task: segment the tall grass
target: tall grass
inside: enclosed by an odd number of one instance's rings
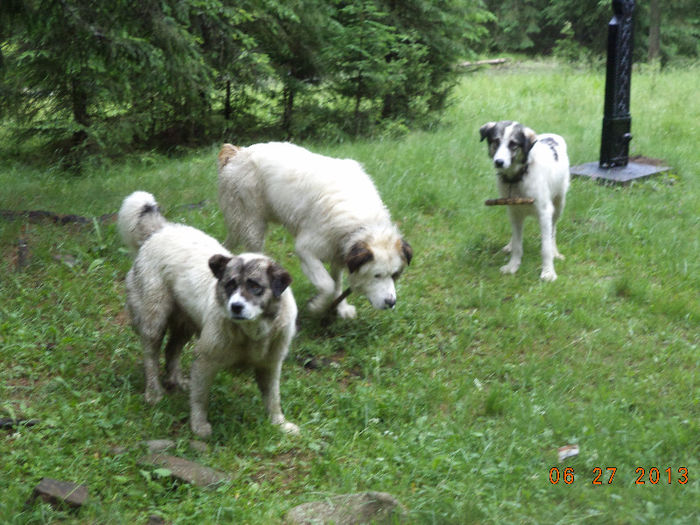
[[[302,307],[314,293],[294,257],[291,237],[279,228],[272,231],[265,248],[294,274],[294,291],[301,310],[301,329],[284,370],[282,400],[286,416],[303,428],[300,439],[283,436],[267,424],[254,383],[248,375],[220,375],[212,391],[211,412],[214,435],[205,454],[191,451],[186,396],[174,394],[154,408],[144,404],[139,345],[123,313],[123,278],[131,263],[111,224],[66,227],[18,222],[2,222],[2,286],[0,308],[0,412],[42,419],[41,426],[0,435],[0,516],[9,523],[43,523],[61,519],[105,523],[142,522],[155,513],[174,523],[277,523],[290,506],[339,493],[366,490],[392,491],[408,508],[411,523],[454,523],[691,522],[700,516],[699,296],[700,108],[695,92],[700,71],[636,71],[632,83],[633,153],[659,158],[674,168],[670,174],[626,187],[609,187],[574,179],[559,230],[559,247],[567,259],[557,263],[557,282],[539,283],[539,244],[536,224],[526,222],[524,262],[516,277],[499,275],[509,231],[504,210],[483,207],[483,200],[496,195],[495,180],[477,130],[485,121],[516,118],[540,132],[553,131],[567,138],[572,164],[593,161],[598,155],[604,79],[601,74],[543,63],[465,75],[440,125],[401,137],[336,144],[306,144],[317,151],[363,162],[416,254],[400,283],[398,305],[394,312],[377,312],[356,296],[359,319],[321,327]],[[154,192],[170,219],[194,225],[221,239],[225,234],[216,201],[215,146],[181,160],[150,156],[121,165],[102,165],[80,179],[15,163],[0,170],[0,208],[41,209],[91,216],[116,211],[124,195],[138,188]],[[138,464],[140,440],[167,437],[178,441],[177,453],[231,473],[233,480],[213,492],[173,483]],[[89,484],[92,501],[78,514],[67,514],[42,505],[23,507],[34,485],[45,475]],[[24,272],[13,271],[17,238],[26,239],[32,256]],[[574,467],[574,483],[550,483],[550,468]],[[612,484],[593,485],[595,467],[618,469]],[[580,445],[580,455],[560,464],[555,450],[572,442]],[[648,481],[650,468],[673,472],[672,483]],[[645,468],[646,484],[636,485],[637,467]],[[678,484],[680,467],[688,468],[689,483]],[[109,453],[117,445],[129,447],[124,455]],[[181,206],[207,200],[201,209]]]

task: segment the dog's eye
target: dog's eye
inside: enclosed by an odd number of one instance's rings
[[[514,150],[520,147],[520,144],[514,141],[511,141],[509,144],[509,148],[513,150]]]
[[[254,295],[259,296],[263,294],[264,290],[262,286],[258,283],[255,281],[251,279],[249,279],[246,284],[248,291]]]
[[[236,280],[234,279],[230,279],[224,286],[226,292],[230,294],[238,288],[238,284]]]
[[[376,279],[380,279],[382,278],[382,274],[377,273],[377,274],[374,275],[375,280]]]

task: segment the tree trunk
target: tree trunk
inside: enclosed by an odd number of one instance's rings
[[[290,85],[285,85],[283,92],[283,101],[284,107],[282,127],[286,135],[288,141],[291,137],[292,120],[294,100],[294,90]]]
[[[224,117],[226,121],[230,120],[231,116],[231,81],[227,79],[226,84],[225,106],[224,109]]]
[[[659,2],[659,0],[650,0],[650,22],[648,46],[648,61],[651,62],[659,58],[660,54],[660,38],[661,16],[661,12]]]
[[[358,135],[360,130],[360,107],[362,96],[362,76],[361,72],[358,72],[357,82],[356,87],[355,104],[354,111],[354,119],[355,129],[354,131],[355,135]]]
[[[84,128],[89,128],[90,122],[87,108],[88,98],[87,94],[81,85],[79,79],[73,78],[71,82],[71,100],[73,117],[75,122]],[[73,147],[79,146],[86,140],[88,135],[86,129],[82,129],[74,132],[72,139]]]

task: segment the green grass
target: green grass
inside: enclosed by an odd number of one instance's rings
[[[272,230],[266,249],[293,273],[295,295],[301,308],[301,328],[284,369],[282,401],[286,417],[303,428],[299,439],[282,435],[268,424],[251,376],[220,374],[210,395],[214,433],[207,453],[191,451],[186,396],[174,394],[154,408],[145,404],[139,344],[124,313],[124,277],[131,263],[111,223],[64,227],[15,221],[0,223],[0,414],[42,419],[41,426],[0,434],[0,522],[39,523],[68,520],[84,523],[143,523],[154,513],[173,523],[276,523],[291,506],[339,493],[372,490],[390,491],[408,507],[411,523],[691,523],[700,517],[700,352],[700,153],[700,107],[696,93],[700,70],[636,71],[632,84],[633,153],[663,159],[675,169],[671,174],[622,188],[574,179],[559,230],[559,247],[567,259],[556,264],[559,279],[550,285],[539,282],[539,243],[535,222],[526,222],[524,263],[516,277],[499,275],[510,230],[503,210],[483,207],[483,199],[496,196],[495,181],[477,128],[486,121],[512,118],[567,138],[572,164],[597,160],[604,81],[602,74],[545,64],[465,75],[439,127],[394,139],[307,145],[320,152],[356,158],[366,166],[416,254],[400,282],[397,310],[380,313],[355,296],[359,319],[321,327],[302,307],[314,293],[295,259],[290,235],[279,229]],[[120,165],[97,164],[79,179],[31,164],[5,163],[0,170],[0,209],[40,209],[91,216],[116,211],[124,195],[139,188],[155,193],[170,220],[190,223],[221,239],[225,234],[216,199],[215,146],[179,160],[147,155]],[[233,480],[213,491],[179,485],[138,464],[141,440],[169,437],[178,443],[178,454],[231,473]],[[23,504],[43,476],[88,484],[91,502],[77,514]],[[17,239],[26,239],[32,256],[24,273],[13,270]],[[548,475],[553,466],[575,468],[574,483],[551,485]],[[672,468],[674,482],[648,483],[648,470]],[[579,443],[580,455],[559,465],[556,448]],[[647,469],[646,485],[635,485],[637,466]],[[603,486],[592,486],[594,467],[603,468]],[[677,484],[679,467],[688,467],[689,483]],[[612,485],[607,485],[606,467],[618,468]],[[110,448],[128,446],[128,453],[114,456]],[[181,205],[205,200],[205,207],[192,209]],[[321,368],[303,366],[313,357]]]

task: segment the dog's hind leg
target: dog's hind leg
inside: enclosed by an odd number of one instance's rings
[[[165,323],[160,327],[153,327],[146,331],[142,332],[141,337],[144,353],[145,389],[145,395],[146,401],[150,404],[157,404],[163,397],[164,391],[159,378],[159,355],[165,333]]]
[[[512,274],[516,273],[520,266],[522,258],[522,243],[524,215],[514,210],[509,205],[508,210],[508,214],[511,224],[512,234],[511,239],[504,249],[504,251],[510,252],[510,259],[508,263],[500,268],[501,273]]]
[[[549,203],[538,210],[538,216],[541,232],[541,241],[542,269],[540,278],[545,281],[555,281],[557,277],[554,267],[553,261],[555,252],[554,231],[554,209],[553,204]]]
[[[553,254],[553,258],[562,260],[566,258],[561,254],[558,250],[556,239],[557,222],[564,208],[565,202],[565,196],[558,196],[553,199],[554,211],[552,217],[552,232]]]
[[[188,381],[182,372],[180,365],[180,358],[183,347],[194,333],[190,328],[181,322],[171,322],[168,341],[165,348],[166,368],[165,387],[170,390],[177,388],[184,390],[188,390]]]
[[[164,392],[159,379],[159,360],[162,343],[166,332],[171,306],[171,300],[161,287],[159,282],[145,278],[141,269],[135,266],[127,275],[127,305],[132,317],[136,331],[140,335],[143,352],[145,379],[145,393],[146,401],[150,404],[156,404],[162,399]]]

